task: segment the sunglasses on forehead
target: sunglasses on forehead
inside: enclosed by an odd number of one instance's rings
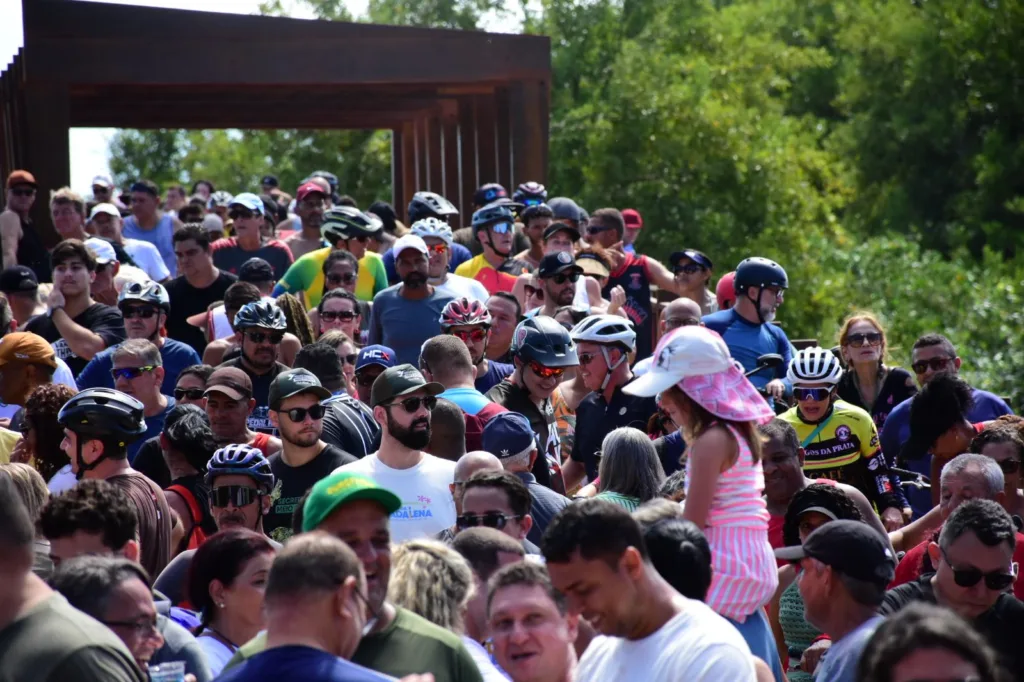
[[[223,508],[231,505],[240,508],[252,503],[258,499],[261,495],[260,491],[256,488],[244,486],[229,485],[218,487],[212,489],[210,498],[211,506],[216,507]]]

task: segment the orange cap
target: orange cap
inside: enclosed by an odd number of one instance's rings
[[[13,361],[20,361],[35,364],[42,364],[57,369],[56,357],[53,348],[44,338],[33,333],[25,332],[14,332],[0,338],[0,366]]]

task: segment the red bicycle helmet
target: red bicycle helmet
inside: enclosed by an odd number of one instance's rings
[[[491,325],[492,319],[488,309],[479,301],[462,298],[452,300],[445,305],[439,321],[442,330],[446,330],[453,326],[468,325],[483,325],[487,327]]]

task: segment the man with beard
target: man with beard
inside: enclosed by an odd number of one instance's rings
[[[367,474],[379,485],[395,492],[402,500],[402,507],[392,514],[392,541],[396,543],[423,537],[431,537],[455,524],[456,512],[449,488],[454,479],[455,463],[423,452],[430,439],[430,412],[444,388],[440,383],[428,383],[416,368],[406,363],[385,370],[373,384],[370,403],[376,420],[382,427],[381,446],[378,452],[340,468],[336,471]]]
[[[296,194],[296,212],[302,228],[284,240],[284,244],[288,247],[295,259],[299,259],[306,254],[323,247],[323,240],[321,234],[321,226],[324,212],[327,207],[327,187],[313,180],[308,180],[299,187]],[[294,225],[290,219],[280,223],[277,227],[279,231],[283,229],[292,229]]]
[[[513,365],[489,360],[486,355],[487,347],[491,334],[492,316],[487,307],[481,302],[464,298],[451,301],[445,306],[440,320],[442,332],[460,339],[469,351],[472,364],[476,368],[475,389],[484,394],[514,371]]]
[[[241,337],[241,356],[224,362],[218,367],[232,367],[240,369],[248,375],[252,383],[252,397],[255,401],[255,406],[248,418],[248,427],[255,431],[273,434],[275,429],[269,418],[269,392],[272,381],[289,367],[277,361],[287,325],[283,311],[273,302],[261,301],[245,304],[235,317],[234,327]]]
[[[269,460],[274,475],[278,482],[270,511],[264,520],[264,529],[273,539],[283,542],[291,535],[292,514],[301,499],[313,485],[339,467],[356,461],[356,457],[335,446],[324,442],[321,438],[326,407],[321,402],[331,397],[331,392],[322,386],[317,377],[307,369],[292,369],[277,376],[270,386],[270,420],[279,430],[282,443],[282,451],[271,456]]]
[[[396,268],[403,283],[386,288],[374,297],[368,336],[368,344],[382,344],[394,350],[397,363],[414,364],[418,362],[421,346],[425,341],[441,332],[439,320],[445,305],[452,299],[451,295],[442,292],[428,282],[428,250],[422,238],[408,233],[395,243]]]
[[[749,379],[756,387],[773,398],[780,398],[793,389],[784,379],[795,352],[782,328],[772,324],[778,308],[784,302],[784,293],[788,286],[788,278],[785,271],[778,263],[764,258],[752,257],[744,260],[738,265],[735,274],[736,304],[731,308],[707,315],[703,319],[705,326],[722,336],[733,358],[741,363],[747,372],[757,367],[757,358],[765,354],[780,354],[784,360],[774,371],[766,370],[754,374]]]
[[[519,275],[525,272],[531,272],[532,268],[528,263],[510,257],[513,247],[515,217],[509,205],[491,204],[475,212],[472,219],[472,226],[474,235],[481,245],[483,252],[458,267],[455,274],[474,279],[482,283],[489,293],[500,291],[511,292]]]
[[[577,282],[584,270],[578,265],[570,252],[557,252],[546,255],[541,259],[537,274],[544,293],[543,306],[534,314],[547,316],[553,318],[558,308],[572,304],[575,296]]]
[[[162,285],[154,282],[144,283],[133,282],[124,286],[119,296],[118,305],[123,317],[128,339],[143,339],[151,342],[159,349],[164,370],[164,377],[160,391],[165,395],[173,395],[176,380],[182,369],[200,363],[199,355],[193,348],[181,342],[164,336],[164,328],[171,305],[167,291]],[[113,364],[112,356],[117,346],[99,353],[87,364],[77,378],[78,389],[98,387],[114,388],[114,381],[110,373]]]
[[[456,297],[474,299],[482,302],[486,301],[488,293],[484,286],[476,280],[455,274],[450,271],[456,245],[465,252],[465,261],[471,256],[461,245],[454,244],[451,227],[445,222],[437,218],[429,217],[414,223],[411,227],[411,233],[423,239],[429,251],[429,282],[439,289]]]
[[[520,218],[525,226],[523,231],[531,243],[529,248],[517,254],[516,258],[524,261],[535,267],[539,267],[541,260],[546,253],[544,236],[548,227],[554,221],[553,212],[548,205],[543,203],[527,206],[520,214]]]

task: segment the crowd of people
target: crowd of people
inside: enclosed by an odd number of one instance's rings
[[[940,328],[893,354],[883,322],[869,311],[849,314],[832,338],[792,345],[779,312],[799,303],[782,264],[753,255],[717,278],[711,255],[683,247],[661,263],[635,247],[645,223],[636,209],[585,208],[534,183],[480,186],[469,217],[439,194],[418,191],[402,213],[381,200],[361,210],[329,172],[315,171],[290,195],[268,174],[257,191],[233,194],[204,181],[165,189],[140,179],[123,192],[99,175],[88,200],[66,187],[49,192],[50,216],[61,241],[48,250],[30,213],[40,189],[30,171],[11,172],[0,227],[0,677],[14,681],[239,681],[574,682],[620,681],[1001,682],[1024,678],[1024,603],[1021,469],[1024,423],[1001,398],[965,382],[959,352]]]

